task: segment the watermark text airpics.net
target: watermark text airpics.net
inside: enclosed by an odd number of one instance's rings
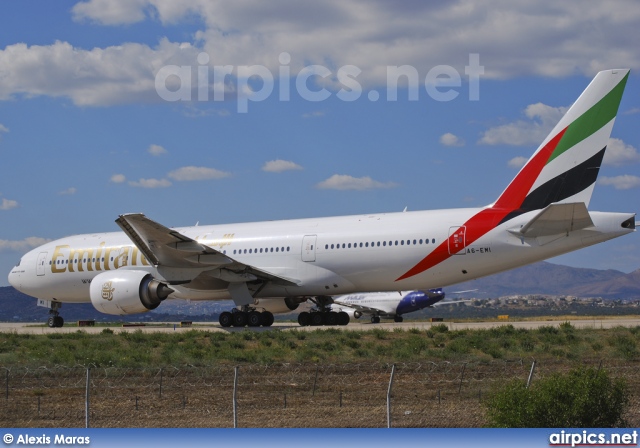
[[[262,65],[219,65],[209,66],[210,56],[202,51],[197,58],[197,66],[181,65],[166,65],[157,72],[155,79],[156,92],[164,101],[227,101],[236,99],[238,113],[248,113],[249,102],[264,101],[274,94],[276,78],[270,69]],[[279,101],[290,101],[293,83],[295,92],[300,98],[312,102],[324,101],[334,95],[340,100],[348,102],[360,99],[364,92],[358,78],[363,71],[355,65],[345,65],[333,71],[323,65],[307,65],[296,74],[291,74],[291,56],[284,52],[279,55],[279,64],[277,76],[277,93]],[[433,100],[442,102],[455,100],[459,95],[463,77],[454,67],[447,65],[438,65],[431,68],[423,79],[415,67],[408,65],[386,66],[386,97],[386,101],[398,101],[400,88],[410,101],[418,101],[423,90]],[[468,84],[468,100],[479,101],[479,78],[485,72],[479,61],[479,54],[471,53],[464,71]],[[366,98],[373,102],[382,99],[379,90],[368,90]]]

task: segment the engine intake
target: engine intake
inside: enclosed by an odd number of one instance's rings
[[[90,287],[90,298],[93,305],[100,312],[112,315],[123,315],[147,312],[158,307],[173,291],[169,286],[155,279],[148,272],[132,270],[121,270],[123,271],[105,272],[98,275],[92,280]]]

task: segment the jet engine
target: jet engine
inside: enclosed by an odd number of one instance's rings
[[[262,298],[254,299],[253,306],[258,309],[263,309],[274,314],[287,313],[296,310],[300,304],[307,300],[303,297],[286,297],[284,298]]]
[[[363,314],[362,312],[349,307],[343,305],[333,304],[331,306],[331,311],[340,312],[344,312],[348,314],[350,318],[352,318],[359,319]]]
[[[98,275],[92,280],[90,287],[90,298],[93,305],[100,312],[113,315],[123,315],[147,312],[154,309],[173,292],[172,288],[161,282],[154,279],[152,275],[145,271],[127,270],[119,270],[111,272],[105,272]]]

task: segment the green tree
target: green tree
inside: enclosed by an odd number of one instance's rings
[[[555,373],[546,378],[534,381],[528,389],[524,381],[518,380],[510,382],[486,400],[488,423],[490,427],[523,427],[536,428],[547,427],[551,428],[570,427],[621,427],[626,426],[623,416],[629,404],[629,391],[625,380],[620,378],[612,379],[605,370],[597,370],[593,368],[578,368],[566,373]]]

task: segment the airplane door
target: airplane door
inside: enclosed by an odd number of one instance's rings
[[[450,227],[449,234],[448,245],[449,243],[449,254],[454,255],[462,255],[466,254],[465,248],[467,243],[465,241],[466,227],[464,226],[454,227]]]
[[[44,276],[45,274],[45,265],[48,253],[46,252],[42,252],[38,254],[37,263],[37,276]]]
[[[301,253],[302,261],[308,262],[312,262],[316,261],[316,243],[317,235],[304,235],[302,243],[302,249]]]

